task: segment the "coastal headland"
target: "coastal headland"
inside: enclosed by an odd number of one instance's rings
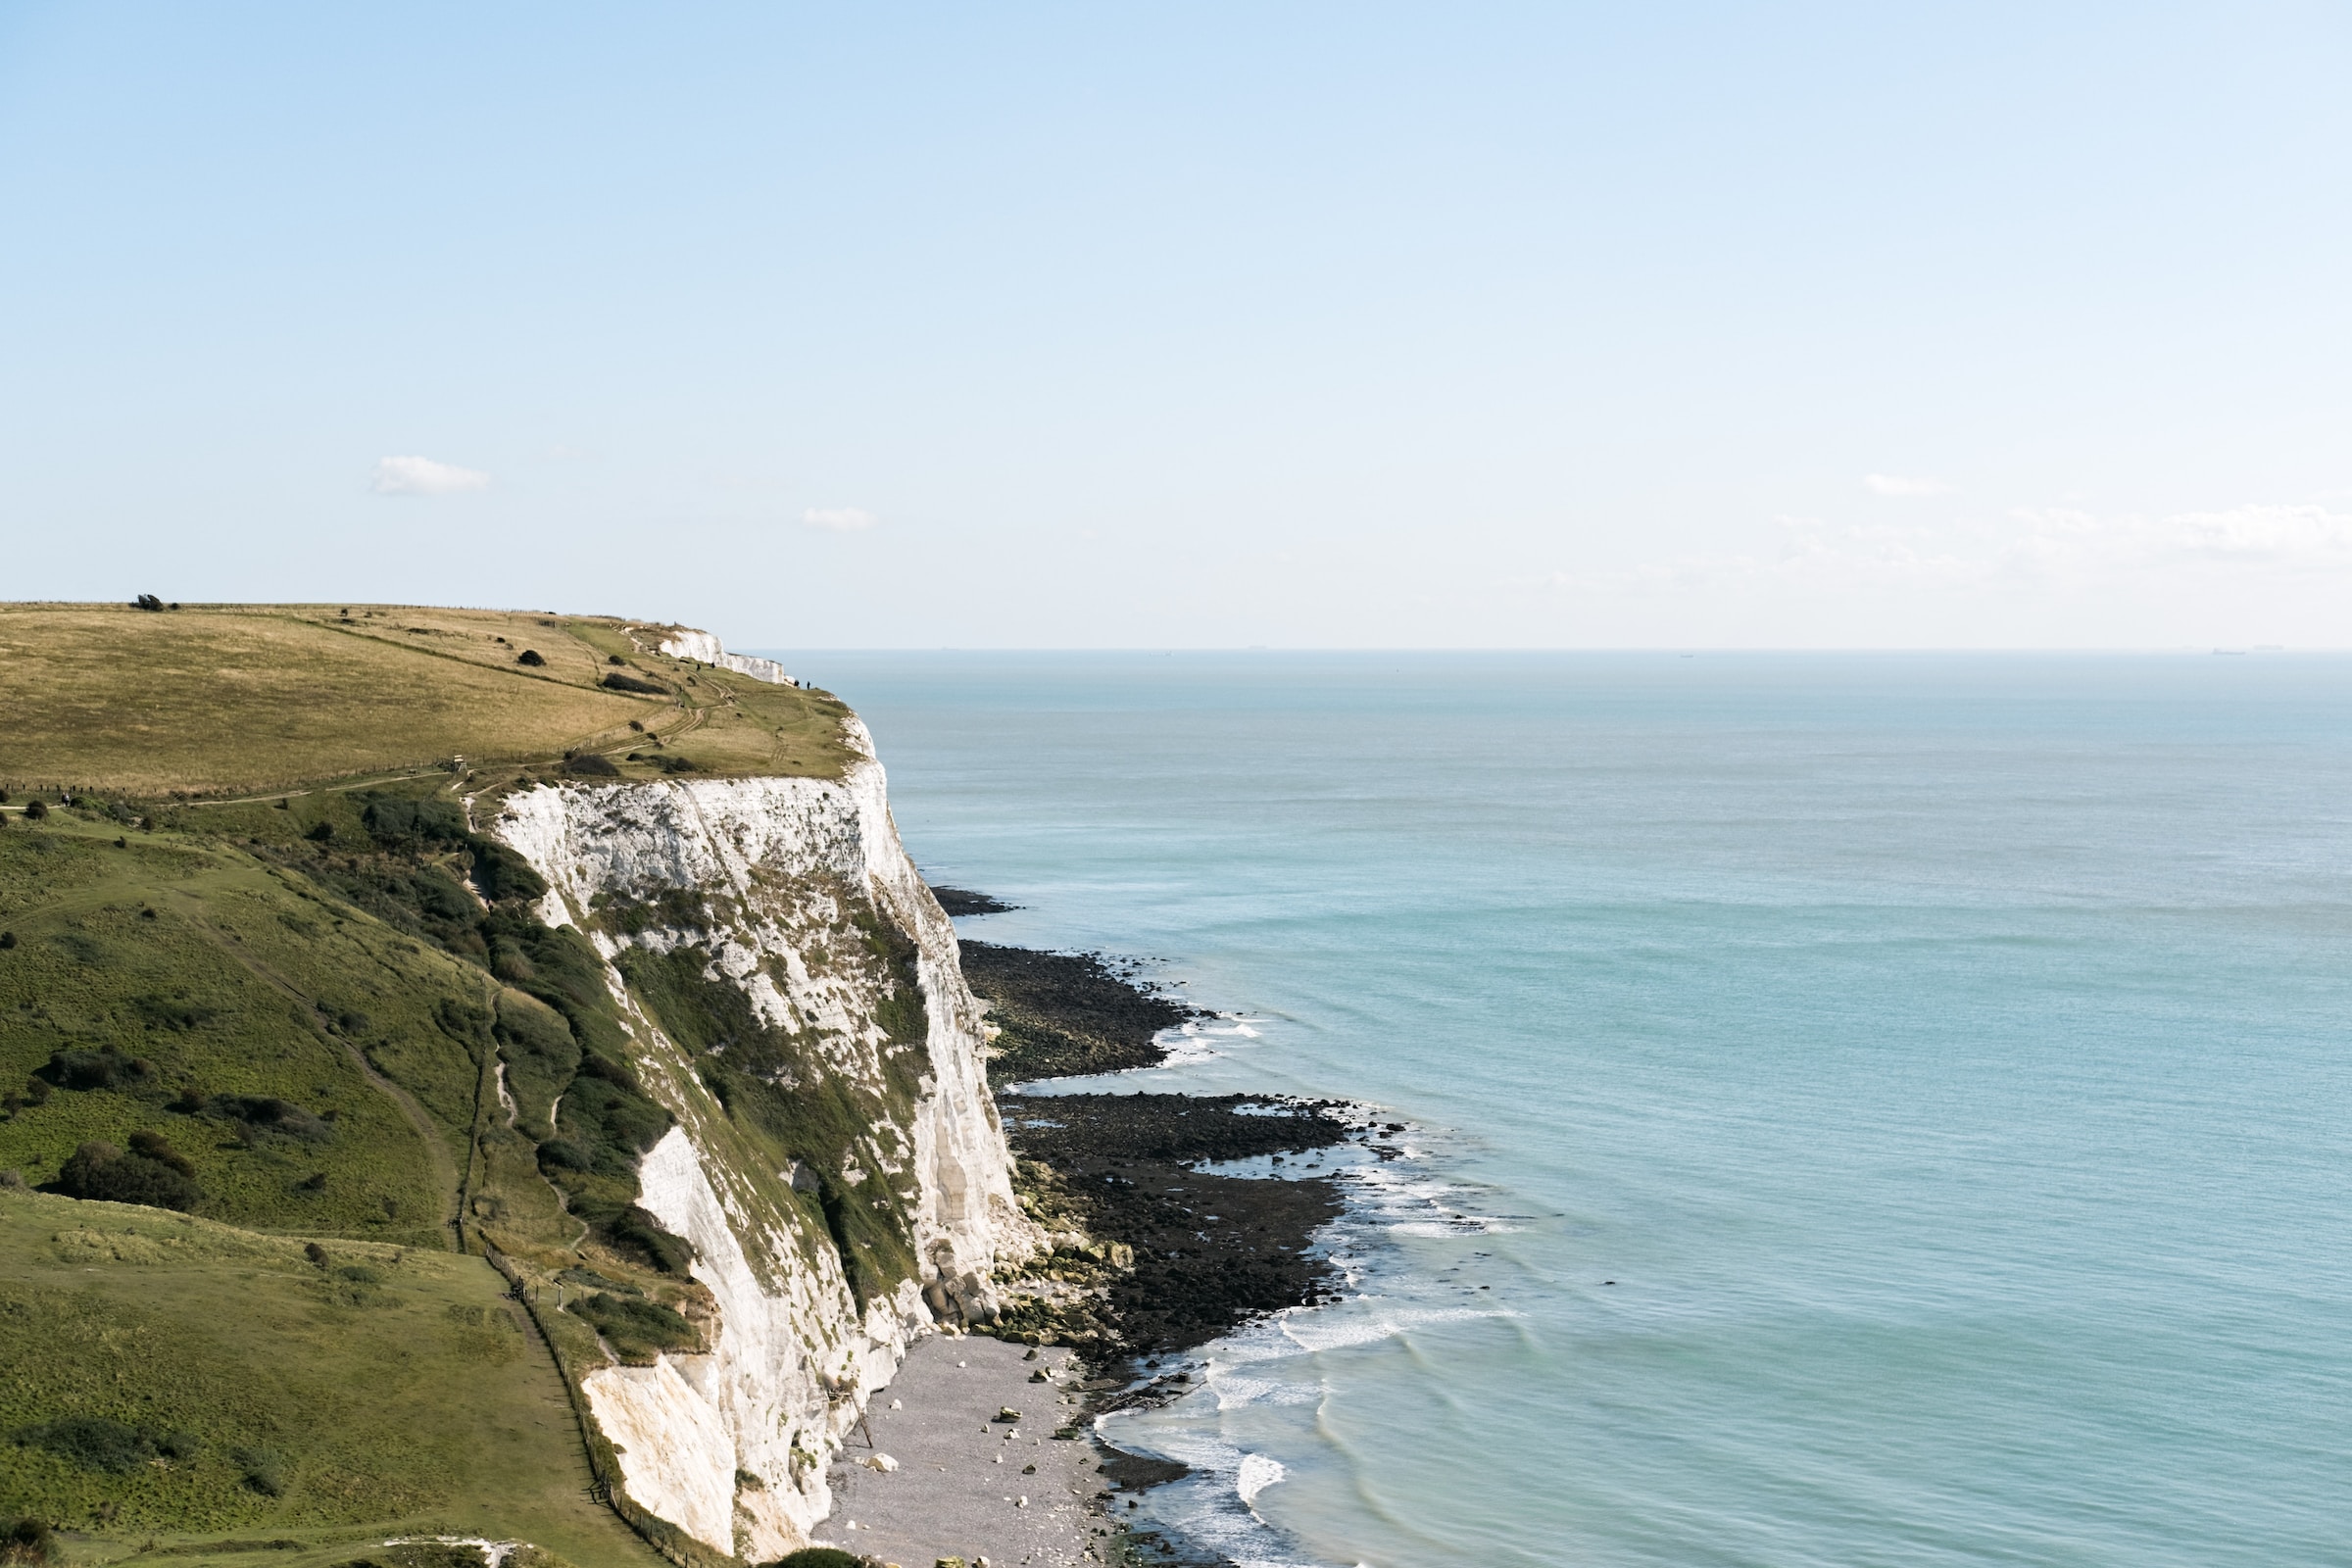
[[[1257,1313],[1315,1302],[1332,1289],[1311,1238],[1340,1202],[1328,1179],[1249,1180],[1202,1168],[1371,1136],[1349,1107],[1260,1099],[1017,1092],[1019,1085],[1152,1064],[1196,1011],[1110,958],[958,942],[946,907],[985,913],[986,896],[926,887],[899,843],[870,741],[845,704],[693,628],[613,617],[388,606],[177,606],[144,595],[139,606],[0,606],[16,697],[0,748],[0,1550],[11,1562],[92,1564],[137,1552],[278,1568],[534,1568],[828,1563],[815,1542],[866,1556],[886,1524],[990,1556],[983,1504],[1021,1515],[1004,1550],[1098,1561],[1156,1546],[1117,1529],[1117,1496],[1167,1470],[1094,1446],[1091,1416],[1187,1388],[1184,1354]],[[1005,1492],[1002,1427],[1018,1427],[1046,1485]],[[948,1468],[855,1466],[886,1438]],[[987,1464],[983,1498],[950,1453]]]

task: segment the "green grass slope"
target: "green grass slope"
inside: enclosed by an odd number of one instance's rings
[[[538,878],[511,852],[470,830],[503,790],[535,778],[837,772],[851,759],[838,701],[653,655],[664,628],[607,619],[357,607],[200,607],[157,612],[104,607],[0,606],[13,697],[0,721],[0,1546],[20,1518],[52,1526],[62,1561],[97,1563],[136,1552],[200,1562],[442,1568],[443,1547],[383,1544],[398,1537],[465,1536],[534,1543],[510,1568],[614,1565],[713,1559],[620,1498],[591,1500],[613,1455],[575,1416],[577,1381],[594,1367],[700,1346],[710,1308],[681,1243],[636,1204],[636,1159],[671,1123],[638,1078],[643,1053],[584,938],[537,920]],[[827,1211],[845,1249],[879,1246]]]
[[[650,775],[684,765],[703,772],[836,775],[849,757],[840,734],[846,709],[825,693],[772,685],[654,653],[667,627],[619,619],[409,607],[203,606],[154,612],[118,606],[0,604],[0,663],[10,671],[8,704],[0,713],[0,786],[15,792],[73,790],[144,799],[258,793],[357,776],[424,770],[458,757],[473,767],[555,766],[579,750],[609,756],[623,773]]]
[[[0,1512],[60,1523],[68,1560],[97,1560],[145,1546],[190,1564],[260,1559],[288,1568],[346,1563],[398,1536],[449,1536],[526,1541],[571,1563],[656,1565],[660,1559],[588,1494],[590,1479],[561,1377],[493,1271],[478,1258],[376,1244],[328,1244],[308,1256],[305,1244],[145,1208],[0,1190]]]

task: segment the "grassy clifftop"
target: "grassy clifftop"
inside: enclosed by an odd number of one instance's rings
[[[624,775],[676,770],[834,776],[849,760],[840,731],[847,710],[825,693],[779,686],[658,654],[666,625],[605,617],[376,606],[197,606],[155,612],[112,605],[0,605],[0,667],[8,671],[9,702],[0,710],[0,786],[15,792],[61,789],[145,797],[231,795],[431,767],[458,758],[472,768],[561,764],[568,753],[607,756]]]
[[[0,715],[0,1562],[19,1519],[53,1530],[46,1561],[92,1564],[146,1550],[186,1562],[460,1568],[470,1550],[386,1542],[419,1535],[529,1542],[509,1568],[628,1566],[713,1559],[637,1512],[638,1534],[599,1500],[613,1455],[578,1423],[571,1392],[586,1369],[700,1347],[710,1301],[686,1273],[687,1248],[637,1205],[636,1161],[671,1121],[639,1081],[639,1043],[585,938],[537,918],[541,882],[514,853],[472,831],[499,792],[528,779],[838,773],[853,758],[838,701],[658,654],[666,626],[606,618],[363,607],[3,607],[0,644],[12,697]]]

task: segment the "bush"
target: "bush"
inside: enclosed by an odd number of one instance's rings
[[[245,1482],[256,1491],[272,1497],[282,1495],[284,1489],[284,1460],[275,1450],[260,1447],[238,1447],[231,1451],[231,1459],[243,1469]]]
[[[472,881],[485,900],[494,904],[507,899],[536,900],[547,892],[547,884],[519,853],[495,840],[477,837],[467,841],[473,858]]]
[[[668,1275],[686,1277],[695,1254],[691,1243],[663,1229],[650,1212],[632,1203],[597,1227],[605,1240],[623,1255],[632,1255]]]
[[[297,1104],[270,1097],[216,1095],[205,1102],[205,1115],[234,1124],[248,1146],[269,1137],[281,1137],[312,1143],[325,1143],[333,1137],[333,1125]]]
[[[199,1027],[217,1015],[217,1009],[180,999],[146,996],[133,999],[132,1005],[149,1026],[183,1032]]]
[[[850,1552],[835,1547],[811,1546],[797,1550],[763,1568],[862,1568],[862,1560]]]
[[[165,1136],[156,1132],[142,1130],[131,1134],[128,1141],[130,1153],[156,1161],[186,1177],[193,1178],[195,1174],[194,1166],[175,1151]]]
[[[461,843],[469,835],[462,808],[455,802],[438,798],[414,798],[370,792],[361,796],[363,821],[372,837],[390,843],[424,842]]]
[[[155,1442],[138,1428],[105,1417],[70,1416],[20,1431],[15,1438],[20,1446],[39,1448],[83,1468],[118,1474],[132,1471],[156,1455]]]
[[[49,814],[49,808],[46,803],[35,797],[27,803],[24,810],[24,818],[29,821],[37,821],[45,819]]]
[[[605,674],[601,684],[606,688],[617,691],[658,696],[669,696],[669,689],[660,683],[615,671]]]
[[[16,1519],[0,1518],[0,1563],[35,1565],[50,1562],[55,1551],[50,1526],[42,1520],[27,1517]]]
[[[602,777],[619,777],[619,768],[608,758],[598,753],[582,753],[566,760],[564,765],[564,772],[575,776]]]
[[[72,1048],[56,1051],[37,1075],[58,1088],[78,1091],[124,1088],[145,1084],[157,1074],[154,1064],[143,1057],[128,1057],[112,1046],[97,1049]]]
[[[132,607],[148,612],[159,612],[165,610],[165,604],[157,595],[143,593],[136,596],[131,603]]]
[[[697,771],[697,764],[687,758],[675,756],[662,758],[661,765],[664,772],[673,774]]]
[[[73,1199],[129,1203],[185,1211],[194,1208],[204,1195],[191,1177],[172,1165],[140,1153],[126,1153],[112,1145],[95,1141],[84,1143],[65,1162],[52,1190]]]
[[[534,650],[525,649],[517,656],[516,662],[523,665],[535,667],[543,666],[546,662],[543,657]]]
[[[643,1299],[627,1298],[601,1292],[570,1303],[565,1308],[592,1323],[626,1364],[649,1365],[663,1350],[700,1351],[703,1342],[691,1323],[673,1309]]]

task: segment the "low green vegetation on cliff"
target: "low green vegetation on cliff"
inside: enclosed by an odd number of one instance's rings
[[[246,1561],[256,1548],[280,1568],[323,1568],[367,1555],[391,1537],[458,1534],[527,1540],[567,1562],[654,1565],[660,1560],[611,1513],[587,1498],[590,1479],[563,1384],[544,1348],[480,1259],[417,1248],[273,1238],[179,1214],[20,1192],[0,1193],[0,1513],[54,1524],[59,1549],[75,1559],[111,1541],[146,1545],[189,1564]]]
[[[537,873],[475,826],[519,782],[773,774],[836,776],[855,756],[838,701],[654,653],[666,628],[597,618],[344,607],[160,608],[0,606],[14,697],[0,738],[0,1547],[9,1560],[100,1560],[142,1546],[193,1562],[454,1568],[470,1553],[432,1537],[532,1542],[510,1568],[613,1565],[714,1558],[616,1496],[637,1532],[606,1505],[615,1453],[580,1415],[579,1379],[595,1367],[704,1348],[710,1298],[686,1274],[693,1250],[638,1204],[637,1162],[674,1122],[641,1075],[644,1046],[584,936],[541,921]],[[784,1093],[780,1069],[814,1044],[762,1032],[741,997],[682,956],[643,973],[658,1009],[708,1060],[702,1083],[770,1164],[826,1170],[803,1201],[858,1288],[884,1290],[914,1267],[891,1184],[840,1180],[870,1105],[836,1087]],[[897,981],[877,1025],[918,1055],[924,1021],[903,937],[877,921],[844,935]],[[916,1092],[912,1063],[883,1097]]]
[[[11,671],[6,720],[0,723],[0,786],[18,794],[64,791],[138,799],[247,794],[436,767],[456,758],[477,770],[514,767],[616,777],[688,772],[836,775],[851,758],[841,728],[848,710],[826,693],[775,685],[658,653],[668,627],[601,617],[376,606],[196,606],[149,611],[126,606],[0,605],[0,660]]]

